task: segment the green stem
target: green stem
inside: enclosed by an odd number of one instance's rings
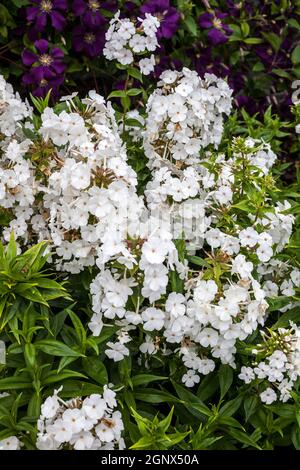
[[[128,109],[127,105],[125,106],[123,106],[123,128],[122,132],[124,135],[125,131],[125,124],[126,114]],[[125,94],[126,94],[128,87],[130,77],[128,72],[127,70],[127,75],[125,83],[124,90]]]

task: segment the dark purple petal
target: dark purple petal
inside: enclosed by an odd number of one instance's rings
[[[27,20],[30,21],[28,22],[34,21],[37,16],[39,12],[39,8],[37,7],[28,7],[26,11]]]
[[[83,0],[74,0],[72,3],[72,10],[75,16],[79,16],[83,15],[83,14],[87,8],[87,3]]]
[[[57,30],[60,31],[64,28],[66,24],[66,20],[62,14],[56,11],[54,11],[50,14],[52,26]]]
[[[208,33],[208,37],[212,44],[215,45],[226,43],[228,39],[228,37],[220,30],[213,28]]]
[[[53,68],[57,74],[62,75],[66,68],[66,64],[59,62],[54,62],[51,64],[51,68]]]
[[[42,13],[37,16],[37,17],[35,25],[36,29],[41,32],[42,31],[43,31],[46,26],[47,20],[47,15],[46,13]]]
[[[47,40],[43,39],[38,39],[40,40],[35,41],[34,45],[40,54],[44,54],[48,52],[49,48],[49,44]]]
[[[213,25],[213,18],[214,18],[212,14],[207,12],[205,13],[199,17],[198,22],[200,26],[201,27],[207,29],[207,28],[211,28]]]
[[[32,76],[32,83],[37,83],[41,81],[45,76],[45,72],[44,67],[40,66],[39,66],[31,69],[30,75]]]
[[[166,20],[164,22],[163,20],[158,30],[158,37],[161,38],[161,37],[170,38],[174,35],[177,30],[179,26],[177,22],[174,22],[176,23]]]
[[[169,0],[150,0],[141,6],[140,11],[143,13],[149,13],[153,14],[155,13],[164,11],[169,9],[170,5]]]
[[[64,57],[64,53],[63,52],[60,48],[54,47],[51,52],[51,57],[56,60],[58,59],[62,59]]]
[[[68,1],[66,0],[54,0],[52,1],[53,9],[56,9],[67,10],[68,6]]]
[[[105,17],[100,14],[102,13],[97,12],[93,12],[89,10],[90,11],[87,11],[83,17],[84,18],[84,22],[87,26],[91,28],[100,26],[105,24],[107,22],[106,21]]]
[[[32,91],[33,96],[35,96],[39,98],[44,98],[49,90],[50,89],[49,85],[45,86],[40,86],[36,88]]]
[[[23,51],[22,56],[22,60],[25,65],[30,66],[34,63],[38,61],[38,59],[37,55],[26,49],[26,50]]]
[[[229,16],[228,15],[227,13],[223,13],[219,11],[217,11],[216,10],[215,15],[218,19],[223,19]]]
[[[222,24],[222,28],[224,32],[225,31],[227,34],[227,36],[230,36],[233,32],[229,26],[225,24]]]
[[[22,78],[22,82],[26,85],[31,85],[29,84],[35,83],[35,80],[33,80],[33,77],[31,73],[28,73],[24,74]]]

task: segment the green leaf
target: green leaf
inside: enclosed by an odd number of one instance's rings
[[[126,96],[126,92],[123,90],[114,90],[116,91],[112,91],[109,95],[107,99],[110,100],[108,99],[115,98],[124,98]]]
[[[222,425],[225,425],[230,427],[242,429],[240,430],[245,431],[244,427],[235,419],[231,417],[223,416],[219,416],[218,419],[218,423]]]
[[[133,445],[128,449],[139,450],[148,450],[152,448],[153,450],[153,438],[150,436],[143,436]]]
[[[107,371],[99,356],[90,356],[82,359],[83,368],[87,375],[93,379],[98,383],[102,385],[107,384],[108,382],[108,376]]]
[[[58,369],[58,373],[59,373],[66,367],[73,362],[77,360],[77,357],[67,356],[61,357],[61,360],[59,362]]]
[[[273,405],[268,405],[268,410],[269,410],[277,414],[277,415],[287,419],[291,419],[294,420],[295,414],[295,408],[294,406],[290,404],[286,404],[280,403],[281,404]]]
[[[253,207],[252,206],[248,200],[243,200],[238,203],[231,206],[232,208],[236,208],[246,212],[250,212],[253,211]]]
[[[12,0],[13,3],[19,8],[25,6],[29,4],[29,0]]]
[[[248,446],[253,447],[259,450],[261,450],[261,449],[255,441],[249,436],[246,433],[239,430],[237,429],[231,428],[227,430],[227,433],[235,439],[240,442],[247,445]]]
[[[289,297],[283,296],[278,296],[280,297],[272,298],[268,298],[268,302],[269,306],[268,311],[271,312],[276,311],[281,308],[287,305],[291,301]]]
[[[36,366],[36,353],[34,344],[28,343],[26,343],[24,349],[24,353],[27,366],[28,367],[32,369]]]
[[[300,45],[297,45],[294,49],[291,55],[291,59],[294,65],[295,64],[299,64],[300,62]]]
[[[48,304],[41,294],[39,290],[38,289],[34,287],[30,287],[30,288],[24,291],[21,291],[19,294],[24,298],[33,302],[42,304],[43,305],[48,306]]]
[[[200,383],[197,393],[197,396],[204,402],[213,395],[218,388],[219,386],[219,381],[216,372],[214,372],[204,377]]]
[[[187,28],[192,35],[192,36],[197,37],[198,33],[198,26],[193,16],[187,16],[184,21],[184,23],[187,27]]]
[[[262,34],[267,40],[271,45],[275,52],[278,52],[280,48],[282,41],[282,36],[276,34],[272,32],[267,33],[263,32]]]
[[[135,399],[133,394],[129,389],[125,389],[124,394],[123,392],[124,400],[126,404],[129,409],[134,409],[136,408],[136,404]]]
[[[70,317],[76,332],[79,342],[81,345],[85,346],[86,342],[86,332],[80,319],[79,318],[72,310],[66,309],[66,311]]]
[[[69,378],[73,378],[75,377],[87,379],[87,377],[83,374],[73,370],[65,369],[61,372],[59,372],[56,370],[49,372],[43,379],[42,383],[45,385],[62,381]]]
[[[26,375],[27,376],[21,375],[17,375],[19,376],[14,376],[1,379],[0,382],[0,391],[14,390],[21,389],[28,389],[33,387],[31,379]]]
[[[210,267],[209,263],[200,257],[199,256],[189,255],[191,256],[187,256],[187,260],[193,264],[197,265],[198,266],[207,267],[205,268],[210,268]]]
[[[170,411],[166,418],[165,417],[162,421],[161,420],[157,426],[157,428],[160,432],[165,433],[166,433],[171,424],[171,422],[174,410],[174,406],[173,406]]]
[[[200,398],[180,385],[172,381],[172,383],[178,395],[182,401],[182,402],[191,413],[191,408],[199,412],[201,414],[199,415],[210,416],[212,414],[210,410],[200,399]]]
[[[222,364],[219,369],[218,377],[219,377],[220,388],[221,392],[220,397],[221,399],[225,396],[231,385],[233,381],[233,372],[232,368],[228,365],[224,364]]]
[[[242,22],[241,25],[241,30],[244,38],[245,36],[245,38],[249,35],[250,29],[249,24],[246,22]]]
[[[167,376],[163,376],[147,374],[141,374],[139,375],[138,375],[131,377],[131,379],[133,387],[134,387],[156,381],[161,380],[167,380],[168,378]]]
[[[237,396],[235,399],[231,400],[224,404],[220,410],[219,414],[223,416],[232,416],[240,407],[243,400],[243,396],[239,395],[241,396]]]
[[[182,433],[176,432],[172,434],[165,435],[164,444],[166,448],[172,447],[183,440],[187,436],[190,434],[190,431],[189,431]]]
[[[29,402],[28,405],[27,412],[28,416],[32,417],[37,419],[40,415],[41,403],[41,396],[36,393],[34,393],[31,397]]]
[[[288,24],[292,27],[293,27],[299,30],[300,32],[300,25],[299,23],[296,19],[292,18],[288,20]]]
[[[8,246],[7,244],[6,253],[6,257],[8,262],[12,261],[12,259],[16,257],[17,253],[17,246],[15,241],[14,234],[12,231],[10,235],[10,240]]]
[[[244,401],[244,408],[246,421],[254,414],[259,404],[259,400],[257,396],[255,395],[251,395],[247,397],[246,397]]]
[[[51,279],[47,278],[43,277],[45,278],[39,278],[35,279],[35,281],[36,285],[43,289],[60,290],[65,290],[63,286],[57,282]]]
[[[275,68],[273,70],[272,68],[272,73],[273,73],[279,76],[279,77],[286,78],[290,78],[290,74],[287,72],[281,69]]]
[[[138,119],[127,118],[126,120],[125,118],[125,122],[126,126],[133,127],[135,127],[142,128],[143,126],[140,121],[136,120]]]
[[[45,340],[35,341],[35,347],[39,349],[48,354],[56,356],[62,356],[79,357],[84,355],[80,353],[76,351],[75,351],[63,343],[59,341],[52,339]]]
[[[143,82],[143,76],[140,71],[132,67],[129,67],[127,70],[128,74],[134,78],[135,78],[141,82]]]
[[[162,402],[173,403],[181,403],[181,400],[180,400],[171,394],[165,391],[148,388],[144,390],[142,388],[141,390],[137,389],[135,392],[135,396],[136,400],[140,400],[144,402],[155,404],[162,403]]]
[[[142,90],[140,89],[134,88],[132,88],[128,90],[127,93],[128,96],[136,96],[142,93]]]
[[[276,323],[272,326],[272,330],[275,330],[279,328],[284,328],[289,326],[291,321],[297,324],[300,323],[300,311],[299,307],[296,307],[292,309],[280,315],[280,316]]]
[[[293,429],[292,434],[292,441],[296,450],[300,450],[300,430],[299,426],[295,426]]]
[[[249,44],[259,44],[263,42],[264,41],[260,38],[252,37],[248,38],[247,38],[243,40],[244,43]]]

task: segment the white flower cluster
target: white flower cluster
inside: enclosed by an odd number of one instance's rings
[[[52,251],[55,256],[57,269],[73,272],[78,272],[87,266],[94,265],[96,260],[101,264],[122,250],[121,242],[126,239],[128,226],[132,222],[138,223],[141,213],[144,209],[142,199],[138,197],[135,190],[136,174],[127,163],[126,150],[119,136],[117,126],[110,103],[106,106],[102,97],[91,91],[82,104],[85,108],[83,118],[73,101],[66,101],[70,112],[64,111],[57,114],[47,107],[42,115],[42,125],[39,131],[37,140],[32,141],[16,134],[5,139],[0,145],[0,204],[6,211],[11,221],[3,233],[5,239],[8,240],[12,229],[16,237],[30,243],[36,240],[46,239],[52,241]]]
[[[121,413],[118,411],[113,411],[117,405],[115,392],[104,386],[103,395],[93,394],[85,398],[75,398],[64,402],[58,395],[60,390],[54,392],[54,395],[47,398],[41,408],[41,415],[38,421],[38,433],[36,446],[40,450],[111,450],[117,448],[122,450],[125,446],[121,434],[124,428]]]
[[[116,60],[123,65],[130,65],[135,62],[136,56],[143,55],[148,52],[154,52],[158,46],[156,33],[160,25],[158,18],[146,12],[144,19],[138,18],[137,24],[127,18],[120,19],[120,11],[118,11],[110,22],[110,26],[106,34],[106,41],[103,53],[108,60]],[[155,63],[155,59],[153,54],[149,57],[143,57],[137,62],[141,73],[148,76],[154,69]]]
[[[14,92],[12,86],[5,81],[4,77],[0,74],[0,135],[9,136],[13,135],[16,131],[18,126],[18,122],[31,115],[31,109],[28,103],[21,100],[19,94]]]
[[[197,73],[184,67],[182,72],[172,71],[163,72],[157,89],[149,98],[147,105],[147,111],[146,130],[144,142],[144,147],[151,167],[160,165],[162,160],[187,164],[198,163],[200,149],[210,144],[217,146],[220,142],[223,130],[223,114],[229,115],[231,108],[231,97],[232,91],[223,79],[218,79],[214,74],[206,74],[202,80]]]
[[[204,82],[194,73],[185,68],[182,73],[168,71],[163,74],[159,87],[148,100],[144,146],[152,172],[152,179],[145,190],[146,203],[151,212],[149,220],[155,229],[149,232],[145,229],[130,233],[132,238],[127,247],[132,257],[125,262],[128,272],[125,277],[122,272],[102,271],[91,285],[94,313],[89,326],[95,335],[99,334],[106,319],[112,319],[119,327],[116,342],[109,342],[106,355],[117,362],[129,355],[128,343],[132,340],[135,329],[142,329],[146,334],[139,351],[152,355],[157,353],[170,354],[170,347],[180,354],[187,371],[182,378],[186,386],[192,386],[200,380],[199,374],[206,375],[215,368],[215,359],[235,367],[236,341],[245,339],[265,322],[268,305],[266,298],[269,291],[263,289],[265,265],[275,260],[274,255],[283,249],[292,232],[293,215],[283,213],[288,207],[288,203],[272,205],[265,196],[263,218],[246,211],[240,219],[234,211],[235,204],[240,202],[243,191],[243,171],[253,178],[253,190],[262,192],[276,157],[269,144],[249,138],[233,141],[230,157],[222,153],[205,152],[200,159],[199,150],[210,143],[217,145],[221,138],[223,123],[222,114],[229,114],[231,103],[231,92],[225,82],[207,75]],[[184,239],[187,248],[193,252],[203,248],[209,257],[200,273],[188,267],[186,260],[180,262],[173,242],[177,239]],[[176,271],[184,285],[182,293],[170,292],[170,278]],[[138,292],[136,311],[127,308],[128,301]],[[222,266],[218,281],[212,279],[218,266]],[[148,298],[151,305],[141,307],[139,301]],[[230,229],[227,223],[231,208],[232,212]],[[184,119],[172,118],[179,111]],[[186,153],[191,143],[193,151]]]
[[[160,299],[162,295],[166,294],[169,270],[175,266],[178,270],[182,269],[182,265],[178,260],[178,254],[172,239],[171,233],[158,227],[153,233],[149,233],[149,228],[154,227],[157,221],[149,219],[138,228],[142,228],[143,238],[140,233],[127,240],[127,253],[123,250],[122,256],[115,257],[117,261],[126,267],[129,272],[138,270],[135,277],[125,277],[115,269],[109,270],[103,267],[90,286],[92,297],[92,306],[94,313],[89,324],[91,330],[95,336],[99,335],[106,319],[114,320],[121,328],[117,333],[117,341],[108,343],[109,349],[105,350],[106,355],[117,362],[130,354],[125,344],[132,340],[127,331],[136,329],[137,325],[142,324],[145,331],[160,330],[164,325],[164,313],[154,308],[149,308],[140,313],[138,300],[136,312],[126,309],[127,301],[133,294],[133,288],[138,285],[141,289],[140,297],[147,298],[152,303]]]
[[[239,375],[240,379],[249,385],[252,381],[261,382],[268,385],[266,389],[260,393],[261,401],[267,404],[271,404],[278,399],[283,402],[288,401],[291,397],[291,392],[295,383],[300,376],[300,330],[296,325],[291,322],[291,329],[280,328],[275,332],[271,332],[271,336],[262,333],[265,340],[265,344],[259,344],[256,350],[252,352],[258,355],[267,354],[265,359],[255,363],[252,367],[247,366],[243,366]]]
[[[128,164],[125,146],[121,140],[111,105],[93,91],[81,102],[74,96],[59,104],[59,111],[47,108],[41,116],[42,124],[39,131],[34,131],[30,120],[24,123],[37,138],[27,138],[19,132],[5,138],[0,145],[0,203],[11,220],[3,235],[7,240],[12,229],[20,240],[30,244],[36,240],[49,239],[56,269],[76,273],[88,266],[98,265],[99,271],[91,285],[93,315],[88,324],[94,336],[99,336],[105,323],[117,325],[118,330],[107,346],[105,354],[114,361],[120,361],[130,354],[128,343],[139,338],[138,349],[144,354],[179,354],[187,370],[182,379],[187,386],[192,386],[213,369],[217,360],[235,367],[236,342],[244,339],[264,324],[268,305],[267,298],[276,292],[292,296],[300,282],[299,270],[289,267],[289,274],[279,282],[275,274],[280,262],[276,257],[288,242],[292,229],[294,217],[286,211],[291,207],[287,201],[274,204],[269,196],[269,187],[272,183],[270,171],[276,157],[267,143],[249,138],[232,139],[229,153],[204,149],[209,144],[218,145],[222,136],[224,114],[229,114],[231,106],[231,91],[225,81],[208,74],[203,80],[194,72],[184,68],[181,73],[169,71],[163,73],[158,88],[149,98],[143,145],[153,176],[145,191],[144,198],[137,195],[135,173]],[[193,258],[200,261],[201,269],[193,270]]]
[[[16,450],[20,450],[22,445],[21,441],[15,436],[11,436],[1,440],[0,441],[0,451],[3,450],[11,450],[15,451]]]
[[[284,296],[287,300],[291,297],[295,296],[296,292],[295,289],[300,287],[300,270],[292,266],[288,262],[273,258],[267,263],[258,266],[258,271],[260,275],[260,282],[263,283],[263,288],[268,298],[275,298],[279,296]],[[299,302],[289,302],[281,308],[279,309],[282,313],[292,308],[299,306]]]

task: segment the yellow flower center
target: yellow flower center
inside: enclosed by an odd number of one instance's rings
[[[49,13],[52,9],[53,6],[51,1],[49,0],[43,0],[41,3],[40,7],[43,12]]]
[[[89,8],[94,11],[97,11],[100,7],[99,2],[96,0],[89,0]]]
[[[222,23],[220,19],[216,18],[214,18],[213,21],[213,26],[217,29],[222,29]]]
[[[40,63],[44,66],[50,66],[53,61],[52,57],[48,54],[42,54],[39,59]]]
[[[95,35],[92,33],[87,33],[86,35],[85,33],[84,40],[87,44],[92,44],[95,40]]]

